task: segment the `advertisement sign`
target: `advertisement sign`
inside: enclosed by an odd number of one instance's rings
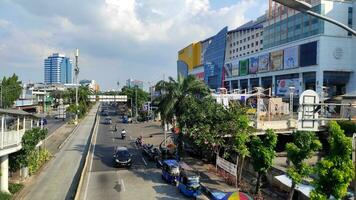
[[[261,72],[268,71],[269,69],[269,54],[263,54],[265,55],[261,55],[259,56],[259,60],[258,71]]]
[[[281,70],[283,66],[283,50],[278,51],[272,52],[271,53],[271,69],[272,71],[277,70]]]
[[[234,77],[239,75],[239,62],[233,62],[232,65],[232,76]]]
[[[247,60],[240,60],[239,62],[240,76],[246,75],[248,74],[249,64],[249,59],[245,59]]]
[[[237,165],[226,160],[218,156],[217,155],[216,162],[217,166],[218,166],[223,169],[227,172],[234,176],[236,176],[237,172]]]
[[[294,94],[297,95],[298,95],[300,90],[301,90],[300,82],[299,78],[296,78],[292,79],[285,79],[277,80],[277,94],[278,96],[282,96],[289,95],[289,87],[294,87]]]
[[[251,58],[250,59],[249,74],[256,74],[258,70],[259,61],[258,57],[253,57]]]
[[[315,41],[316,42],[312,42],[300,45],[300,65],[301,67],[308,66],[317,65],[317,42]]]
[[[193,75],[197,78],[201,80],[204,80],[205,73],[204,72],[204,66],[201,66],[193,68],[191,72],[189,72],[189,75]]]
[[[226,78],[232,77],[232,64],[230,63],[226,63],[224,66],[224,73],[225,75],[223,76],[228,77]]]
[[[299,46],[295,46],[295,47],[288,48],[284,50],[284,69],[288,69],[295,68],[299,66]]]

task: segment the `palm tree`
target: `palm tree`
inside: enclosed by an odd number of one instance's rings
[[[159,101],[158,106],[157,112],[161,113],[162,123],[164,125],[167,123],[175,124],[175,117],[178,118],[182,115],[183,109],[180,103],[186,98],[189,97],[200,98],[204,97],[209,94],[209,90],[205,84],[201,81],[195,78],[195,76],[189,76],[184,79],[180,79],[177,81],[170,77],[168,81],[160,80],[156,85],[156,90],[160,91],[161,95],[158,100]],[[182,150],[182,146],[181,141],[182,137],[182,133],[180,131],[179,135],[178,146],[178,150],[181,154]]]

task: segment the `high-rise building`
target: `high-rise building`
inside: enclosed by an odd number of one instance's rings
[[[65,54],[54,53],[54,54],[50,56],[46,59],[44,61],[44,82],[47,84],[68,84],[73,82],[72,77],[72,72],[73,74],[72,67],[72,60],[64,55]]]
[[[126,86],[130,88],[136,87],[136,86],[141,89],[143,90],[143,81],[135,80],[130,78],[130,80],[129,78],[126,82]]]

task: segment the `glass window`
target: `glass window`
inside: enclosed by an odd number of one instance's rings
[[[246,48],[246,46],[243,46],[244,51]]]
[[[246,38],[244,38],[244,42],[246,42]]]
[[[258,41],[255,42],[256,46],[260,43]]]
[[[259,35],[259,33],[256,33],[256,37],[260,36]]]
[[[254,39],[254,35],[250,36],[253,38],[251,39]]]
[[[251,47],[254,47],[254,43],[251,43]]]
[[[250,40],[250,36],[248,36],[247,40],[249,41]]]

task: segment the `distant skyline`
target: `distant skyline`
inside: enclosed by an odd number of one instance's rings
[[[62,53],[74,60],[74,49],[79,47],[79,55],[80,79],[95,79],[103,90],[116,89],[118,80],[121,88],[128,78],[143,80],[146,89],[149,82],[156,82],[165,77],[176,76],[176,69],[177,51],[186,46],[193,41],[197,41],[215,34],[223,27],[227,25],[230,30],[263,14],[268,7],[268,0],[136,0],[63,0],[59,2],[44,0],[0,0],[0,76],[8,76],[16,73],[25,82],[43,82],[43,60],[53,53]]]

